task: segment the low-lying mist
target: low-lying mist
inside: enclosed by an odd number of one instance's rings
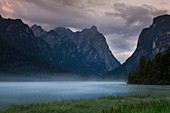
[[[127,80],[123,78],[119,78],[112,76],[103,76],[93,75],[89,75],[73,74],[66,74],[60,73],[62,74],[0,74],[0,81],[125,81]]]

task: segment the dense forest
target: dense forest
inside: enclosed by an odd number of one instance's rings
[[[129,72],[128,79],[128,83],[131,84],[146,84],[165,85],[169,85],[170,83],[170,45],[169,47],[165,52],[161,54],[160,52],[157,53],[152,60],[148,60],[144,57],[142,56],[138,65],[137,69],[133,71]]]

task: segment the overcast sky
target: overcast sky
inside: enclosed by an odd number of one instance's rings
[[[69,27],[74,31],[81,30],[84,28],[89,28],[93,25],[97,26],[98,29],[106,38],[110,48],[114,56],[122,63],[131,55],[136,48],[137,40],[139,35],[143,28],[148,27],[152,22],[153,18],[159,15],[166,14],[170,14],[170,0],[0,0],[0,12],[3,17],[16,18],[20,18],[26,23],[30,25],[36,24],[41,25],[44,29],[48,30],[57,27]]]

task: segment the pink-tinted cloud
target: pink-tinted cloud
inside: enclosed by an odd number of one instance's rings
[[[2,6],[2,9],[5,11],[13,13],[14,11],[12,9],[5,7],[7,6]]]
[[[10,13],[14,13],[14,10],[12,8],[12,3],[11,5],[9,0],[1,0],[0,2],[0,6],[3,11]]]

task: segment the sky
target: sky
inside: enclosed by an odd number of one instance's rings
[[[67,27],[74,31],[81,30],[85,28],[89,28],[94,25],[97,26],[99,32],[100,32],[104,35],[106,39],[110,49],[115,57],[122,63],[133,53],[136,48],[138,38],[143,28],[149,27],[152,23],[153,18],[160,15],[166,14],[170,14],[170,0],[0,0],[0,13],[3,17],[8,18],[19,18],[23,20],[27,25],[31,26],[34,24],[40,25],[47,31],[56,27]]]

